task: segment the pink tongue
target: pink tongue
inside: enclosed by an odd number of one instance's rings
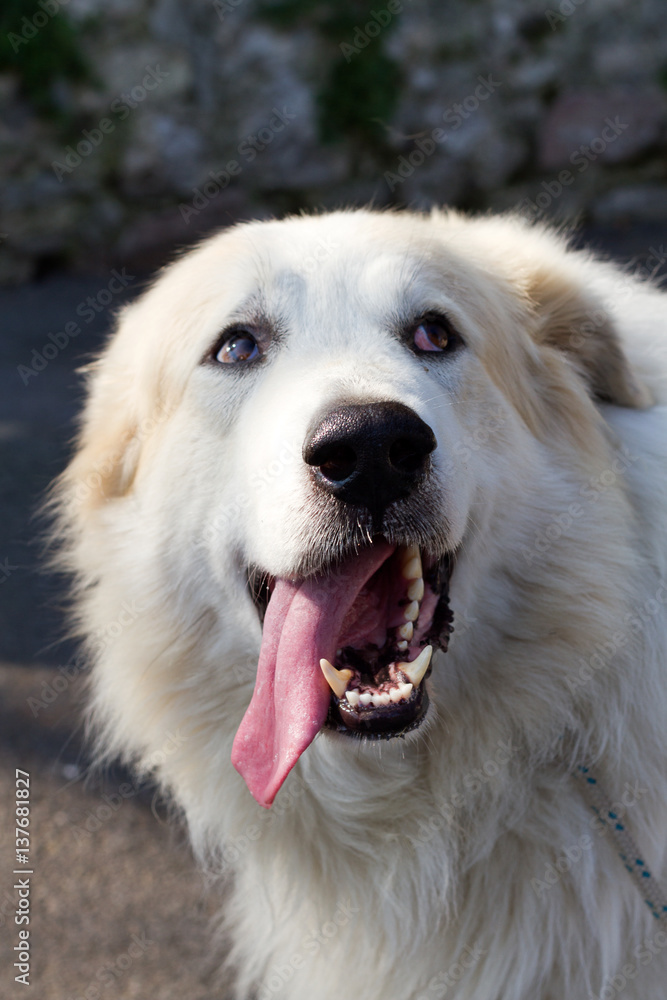
[[[393,552],[394,548],[384,541],[372,545],[325,576],[310,577],[299,584],[286,579],[277,579],[265,616],[262,642],[253,697],[237,732],[232,749],[232,763],[243,777],[253,797],[263,806],[269,807],[291,769],[322,727],[327,715],[331,692],[321,673],[319,662],[323,657],[333,662],[344,619],[363,586]]]

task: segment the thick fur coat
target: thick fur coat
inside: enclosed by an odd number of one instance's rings
[[[61,560],[76,576],[76,622],[91,654],[91,722],[102,758],[119,754],[141,771],[151,771],[184,812],[196,851],[230,880],[223,921],[231,952],[224,976],[236,999],[335,1000],[355,995],[366,1000],[609,1000],[665,1000],[667,937],[618,857],[615,844],[589,806],[576,766],[586,764],[623,815],[652,872],[664,878],[667,859],[667,462],[667,300],[659,290],[515,217],[469,219],[453,212],[418,214],[351,211],[238,226],[212,237],[164,270],[150,289],[121,313],[117,329],[89,374],[89,393],[74,457],[56,489]],[[368,545],[379,525],[341,519],[338,508],[320,505],[302,446],[315,416],[340,403],[401,402],[432,429],[437,445],[405,519],[401,504],[389,506],[378,532],[396,546],[415,544],[435,558],[456,552],[448,593],[454,628],[447,651],[437,650],[425,685],[431,703],[422,726],[401,738],[362,741],[324,727],[295,763],[270,809],[261,809],[231,763],[232,745],[253,693],[263,632],[252,591],[253,573],[301,581]],[[420,316],[445,316],[458,337],[456,352],[417,347]],[[223,331],[249,328],[271,331],[260,359],[248,359]],[[219,363],[232,342],[234,364]]]

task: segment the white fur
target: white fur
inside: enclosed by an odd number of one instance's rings
[[[627,782],[645,789],[626,818],[653,871],[665,873],[667,840],[666,515],[667,499],[667,310],[662,293],[587,255],[568,251],[562,238],[511,217],[471,220],[452,214],[341,213],[247,225],[219,234],[171,265],[139,301],[128,307],[92,375],[78,451],[58,490],[66,562],[78,574],[78,620],[92,650],[92,713],[102,751],[154,772],[183,808],[199,855],[232,877],[224,918],[238,998],[278,996],[290,1000],[435,1000],[588,1000],[628,963],[638,968],[622,991],[625,1000],[664,999],[666,954],[633,958],[633,950],[660,930],[606,836],[599,836],[572,767],[590,760],[610,798],[618,800]],[[317,542],[319,524],[303,521],[309,482],[300,453],[307,427],[324,405],[349,400],[399,400],[414,409],[436,434],[435,475],[452,545],[461,546],[450,589],[455,629],[447,654],[438,654],[429,684],[432,707],[425,726],[405,740],[363,744],[323,731],[306,751],[268,812],[258,807],[230,762],[231,742],[251,696],[262,629],[244,583],[249,562],[278,575],[290,574]],[[281,318],[285,341],[260,373],[236,378],[199,362],[243,302],[261,294],[266,311]],[[388,333],[389,318],[410,303],[414,314],[437,305],[455,321],[468,346],[451,364],[426,364]],[[577,330],[566,345],[547,342],[572,303],[582,320],[603,308],[611,322],[595,320],[583,339],[603,377],[614,329],[625,352],[618,399],[598,404],[588,392]],[[555,885],[537,894],[534,881],[587,834],[592,842]],[[581,677],[581,666],[616,633],[619,649]],[[169,732],[181,735],[177,751],[165,751]]]

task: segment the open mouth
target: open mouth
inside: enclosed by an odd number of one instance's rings
[[[343,621],[334,661],[321,657],[320,669],[331,690],[330,704],[325,726],[348,735],[384,739],[405,734],[421,725],[428,707],[428,698],[424,683],[430,674],[433,648],[446,650],[453,618],[448,601],[448,586],[453,564],[451,554],[438,561],[422,555],[418,545],[397,547],[362,587]],[[251,592],[262,622],[276,581],[264,575],[259,583],[255,575]]]
[[[254,695],[235,739],[232,759],[258,801],[268,806],[293,764],[323,726],[356,738],[387,739],[403,735],[421,725],[429,705],[425,687],[434,648],[447,650],[452,618],[447,596],[453,561],[451,555],[437,560],[414,545],[396,546],[377,536],[371,544],[326,569],[299,581],[249,573],[250,590],[264,628]]]
[[[379,739],[399,736],[418,727],[427,713],[428,699],[424,683],[431,671],[433,648],[446,648],[451,628],[451,614],[447,599],[451,560],[444,563],[426,562],[417,546],[398,547],[362,588],[344,622],[334,664],[322,659],[320,666],[332,692],[326,725],[348,735]]]

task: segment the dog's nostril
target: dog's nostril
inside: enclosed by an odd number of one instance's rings
[[[357,462],[357,455],[353,448],[345,445],[333,445],[319,456],[320,460],[318,464],[321,472],[325,477],[333,482],[341,482],[347,479],[354,473]]]
[[[424,466],[426,457],[432,449],[423,442],[407,439],[401,439],[394,442],[389,449],[389,460],[392,466],[401,473],[412,474],[420,471]]]

